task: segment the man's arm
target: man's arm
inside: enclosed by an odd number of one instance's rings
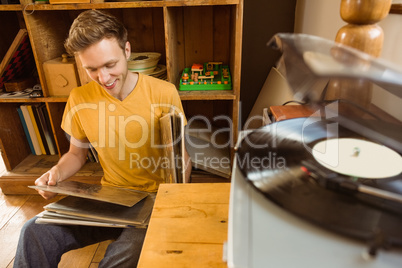
[[[82,145],[87,144],[88,141],[81,140],[77,140],[71,137],[69,151],[60,158],[59,162],[35,181],[35,185],[55,185],[60,182],[74,175],[85,164],[88,151],[88,147],[87,149],[86,146],[79,146]],[[46,199],[51,199],[57,194],[53,193],[39,190],[38,192]]]

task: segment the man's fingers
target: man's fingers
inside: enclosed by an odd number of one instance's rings
[[[56,185],[57,181],[57,178],[55,174],[51,172],[50,171],[47,184],[50,185]]]
[[[59,171],[57,167],[58,166],[54,166],[49,172],[49,175],[47,184],[50,185],[56,185],[59,178]]]
[[[46,185],[55,185],[57,184],[58,176],[58,170],[56,169],[51,169],[40,177],[35,181],[35,185],[41,186]],[[46,191],[41,190],[37,190],[40,195],[47,200],[52,198],[58,194]]]
[[[35,185],[47,185],[49,174],[49,172],[47,172],[44,174],[35,181]]]
[[[37,190],[38,192],[43,198],[48,200],[53,198],[53,197],[57,195],[58,194],[50,192],[39,190]]]

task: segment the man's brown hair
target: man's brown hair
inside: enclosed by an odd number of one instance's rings
[[[82,12],[74,21],[70,28],[69,35],[64,44],[67,52],[72,55],[85,49],[92,45],[97,43],[106,38],[110,39],[115,38],[122,49],[124,51],[127,40],[127,31],[123,24],[115,17],[109,14],[96,10],[87,10],[89,11]]]

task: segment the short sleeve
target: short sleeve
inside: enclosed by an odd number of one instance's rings
[[[75,100],[76,92],[76,90],[73,90],[70,94],[70,95],[66,104],[62,120],[61,127],[65,132],[76,139],[81,140],[86,138],[86,135],[84,131],[80,120],[79,113],[80,109],[83,109],[85,105],[90,105],[88,104],[77,104]]]

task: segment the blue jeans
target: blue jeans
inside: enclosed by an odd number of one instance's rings
[[[52,267],[57,268],[63,254],[71,250],[81,248],[92,244],[111,239],[116,240],[109,245],[102,261],[100,262],[99,267],[136,267],[139,258],[146,232],[146,228],[118,228],[98,227],[66,225],[35,224],[36,217],[26,222],[21,232],[14,263],[14,267],[39,267],[43,268],[48,267]]]

